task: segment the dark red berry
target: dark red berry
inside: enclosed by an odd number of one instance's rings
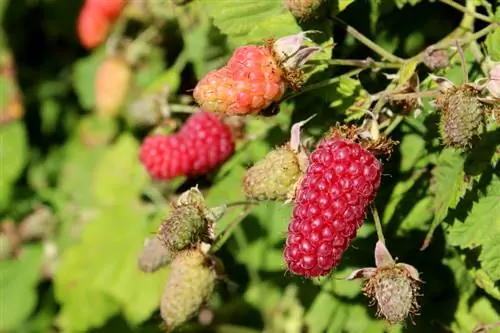
[[[214,114],[202,111],[192,115],[177,134],[169,135],[155,135],[147,137],[142,144],[140,151],[140,160],[153,178],[166,180],[181,176],[193,177],[206,173],[219,166],[229,158],[234,153],[234,143],[230,128],[226,125]]]
[[[356,234],[365,217],[365,210],[375,197],[381,181],[381,165],[374,155],[356,143],[345,139],[335,138],[322,141],[311,155],[310,164],[299,186],[284,252],[284,256],[290,272],[307,277],[314,277],[326,275],[339,263],[343,254]]]

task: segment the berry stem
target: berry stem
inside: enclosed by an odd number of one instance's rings
[[[341,66],[346,66],[367,68],[380,69],[385,69],[383,68],[392,69],[392,68],[396,69],[401,67],[401,63],[380,62],[374,61],[371,57],[366,59],[340,59],[318,60],[314,60],[309,62],[312,64],[317,63],[321,64],[325,64]]]
[[[435,98],[439,93],[439,91],[432,90],[430,91],[419,92],[407,93],[403,93],[391,94],[389,98],[389,99],[394,100],[403,100],[413,98],[426,97],[430,97]]]
[[[462,48],[459,42],[457,41],[456,40],[456,45],[457,51],[460,57],[461,63],[461,68],[462,72],[463,84],[468,83],[469,79],[468,76],[467,65],[464,53]]]
[[[500,22],[494,22],[489,25],[475,33],[466,36],[460,39],[456,38],[450,36],[450,38],[445,38],[436,44],[434,45],[435,49],[445,49],[449,47],[454,46],[457,41],[462,45],[464,45],[476,40],[486,35],[492,31],[500,26]],[[420,62],[424,59],[425,54],[425,50],[410,59],[412,60]]]
[[[190,114],[195,113],[199,111],[199,107],[195,106],[186,105],[178,104],[169,104],[168,107],[170,112],[175,113],[186,113]]]
[[[292,94],[285,98],[284,101],[287,100],[292,99],[304,93],[322,88],[323,88],[329,85],[334,84],[338,82],[343,78],[350,77],[354,76],[362,72],[366,68],[359,68],[354,70],[353,70],[339,76],[331,78],[330,79],[305,86],[299,91]]]
[[[383,58],[395,63],[403,63],[404,60],[390,53],[365,36],[353,27],[349,25],[339,18],[332,15],[332,16],[328,17],[335,23],[341,26],[348,33],[364,45],[369,48],[373,51],[378,54]]]
[[[230,222],[228,224],[224,230],[217,236],[211,248],[211,252],[214,253],[220,249],[225,243],[229,238],[234,230],[239,224],[242,220],[243,220],[249,215],[252,210],[250,207],[247,207],[242,211]]]
[[[384,130],[384,134],[386,137],[403,121],[404,117],[405,116],[399,115],[397,115],[391,122],[388,127]]]
[[[255,205],[259,205],[259,203],[258,202],[248,201],[236,201],[231,203],[230,203],[226,205],[227,208],[231,207],[244,206]]]
[[[375,206],[373,204],[371,208],[374,221],[374,222],[378,238],[379,241],[382,242],[385,246],[385,239],[383,234],[382,227],[378,212]]]
[[[140,33],[138,37],[129,45],[126,56],[127,61],[131,64],[135,64],[141,57],[147,48],[146,46],[157,36],[159,27],[154,25],[150,25],[150,26]]]
[[[452,0],[439,0],[439,1],[452,7],[464,13],[464,14],[472,16],[478,19],[489,23],[493,23],[493,20],[489,17],[476,12],[475,11],[461,5]]]

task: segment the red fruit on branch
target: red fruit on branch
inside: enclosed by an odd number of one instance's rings
[[[111,26],[107,17],[97,8],[85,5],[80,12],[77,23],[77,33],[81,44],[88,49],[92,49],[103,43],[106,39],[109,33]]]
[[[119,16],[126,2],[125,0],[87,0],[86,5],[100,11],[108,20],[112,22],[116,20]]]
[[[140,153],[140,160],[153,179],[166,180],[181,176],[192,177],[207,173],[224,163],[234,152],[234,141],[229,127],[223,123],[216,115],[202,111],[192,115],[178,132],[172,135],[155,135],[147,137],[141,146]]]
[[[288,86],[296,86],[300,81],[298,68],[315,52],[319,50],[319,47],[307,47],[302,44],[307,39],[304,32],[297,35],[284,37],[274,42],[270,42],[265,45],[250,45],[237,48],[226,66],[210,72],[198,82],[193,94],[194,98],[201,107],[208,111],[230,115],[237,115],[258,114],[281,100]]]
[[[366,149],[358,143],[335,132],[320,143],[310,157],[310,163],[301,182],[298,187],[292,219],[288,229],[288,235],[284,252],[284,257],[290,272],[307,277],[314,277],[326,275],[339,263],[343,254],[356,234],[365,217],[365,210],[375,197],[380,185],[382,168],[380,163],[371,151]]]
[[[259,112],[282,98],[285,92],[286,85],[281,76],[281,69],[268,48],[261,46],[243,46],[236,50],[226,67],[209,73],[199,82],[194,91],[194,97],[200,105],[209,111],[237,115],[241,115]]]

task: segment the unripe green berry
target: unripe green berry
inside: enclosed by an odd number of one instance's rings
[[[294,189],[303,172],[302,172],[300,159],[301,157],[298,153],[290,149],[288,145],[285,145],[269,152],[264,159],[258,162],[248,169],[244,177],[244,191],[249,199],[260,200],[285,200],[291,196]]]
[[[161,301],[160,313],[168,330],[171,330],[193,317],[204,303],[208,301],[213,292],[216,279],[216,274],[214,266],[214,261],[198,249],[193,249],[180,252],[173,261],[171,265],[171,269]]]
[[[140,255],[138,259],[138,266],[140,270],[144,272],[151,273],[156,271],[161,268],[170,263],[174,255],[168,248],[164,246],[160,240],[156,236],[153,239],[147,240]]]
[[[471,148],[475,140],[484,131],[485,107],[479,100],[479,93],[476,88],[466,85],[451,88],[447,90],[436,99],[436,105],[441,111],[440,131],[445,146],[461,149]]]
[[[325,3],[325,0],[284,0],[284,7],[289,10],[292,15],[299,19],[309,19],[312,15],[316,13],[323,3]]]
[[[396,266],[377,270],[376,274],[369,279],[365,285],[364,290],[365,294],[377,303],[377,314],[384,317],[389,323],[394,324],[402,322],[410,315],[416,312],[418,305],[416,298],[419,288],[418,282],[412,278],[406,270],[402,267]]]
[[[214,209],[206,209],[204,199],[200,191],[196,188],[191,188],[182,194],[174,205],[172,210],[170,216],[165,219],[158,230],[157,236],[164,246],[171,251],[180,251],[188,247],[194,246],[200,242],[205,242],[210,243],[212,239],[213,227],[213,222],[221,216],[213,213]]]

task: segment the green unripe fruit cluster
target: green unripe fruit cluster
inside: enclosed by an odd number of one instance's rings
[[[181,324],[193,317],[204,303],[208,301],[213,292],[216,279],[215,261],[197,249],[183,251],[176,256],[171,265],[171,271],[165,287],[161,302],[161,315],[168,330],[171,330]]]

